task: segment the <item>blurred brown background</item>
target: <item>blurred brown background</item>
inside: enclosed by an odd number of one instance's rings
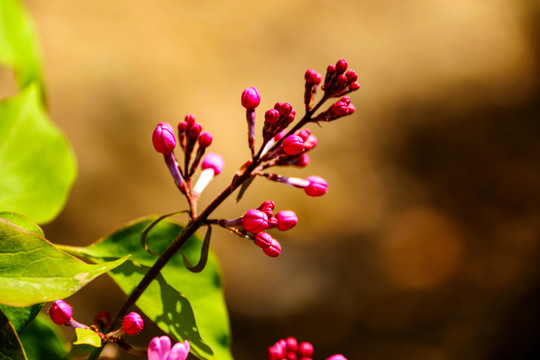
[[[190,112],[216,137],[211,149],[224,155],[227,167],[203,195],[202,205],[225,186],[236,169],[248,158],[244,112],[239,100],[243,88],[256,85],[263,97],[259,117],[277,101],[290,101],[302,114],[303,74],[308,67],[323,72],[328,64],[345,57],[358,73],[362,89],[351,97],[358,111],[352,116],[311,130],[321,139],[306,170],[284,169],[282,174],[299,176],[322,175],[330,182],[328,195],[309,199],[301,190],[257,180],[239,205],[232,198],[215,215],[231,219],[273,197],[279,209],[295,209],[301,221],[295,229],[278,235],[284,249],[279,259],[269,259],[252,245],[224,231],[215,231],[213,246],[221,257],[233,332],[233,350],[237,360],[265,358],[265,348],[286,335],[314,342],[316,360],[340,352],[352,360],[540,359],[540,102],[540,2],[527,0],[365,1],[245,1],[115,0],[103,1],[25,0],[41,36],[51,116],[69,137],[78,157],[79,175],[65,210],[58,219],[44,229],[53,242],[86,245],[134,218],[182,209],[186,205],[173,186],[161,157],[154,152],[149,138],[157,121],[177,122]],[[116,311],[123,295],[104,277],[70,299],[85,322],[100,310]]]

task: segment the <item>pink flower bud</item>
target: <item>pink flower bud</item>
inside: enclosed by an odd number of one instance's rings
[[[349,86],[351,90],[351,91],[355,91],[359,89],[360,88],[360,84],[358,82],[354,82],[349,85]]]
[[[277,240],[273,239],[272,238],[271,243],[268,247],[263,248],[263,251],[267,256],[272,257],[278,257],[281,251],[281,246],[279,242]]]
[[[202,126],[200,124],[196,123],[192,123],[188,125],[187,132],[186,132],[188,136],[189,137],[193,139],[197,139],[202,130]]]
[[[212,168],[214,170],[214,174],[217,175],[221,173],[223,169],[224,165],[224,161],[222,157],[218,154],[217,153],[209,152],[202,161],[201,166],[202,169]]]
[[[276,104],[274,108],[279,111],[280,116],[286,117],[287,116],[293,111],[293,108],[291,104],[286,102],[284,103],[276,103]]]
[[[292,228],[298,223],[298,219],[296,215],[293,211],[289,210],[283,210],[274,215],[277,220],[277,226],[278,230],[283,231],[284,231],[288,230]]]
[[[257,107],[260,103],[260,96],[258,91],[255,87],[251,87],[244,90],[241,97],[241,105],[247,109],[253,109]]]
[[[273,239],[271,235],[265,232],[259,232],[255,237],[255,244],[259,247],[263,249],[271,245]]]
[[[310,357],[313,355],[314,349],[312,344],[308,342],[302,342],[299,347],[299,356],[302,358],[306,357]]]
[[[305,180],[309,181],[309,185],[305,187],[304,186],[304,190],[307,195],[317,197],[315,196],[320,196],[324,195],[327,191],[327,187],[328,187],[326,180],[318,176],[310,176]]]
[[[352,104],[351,103],[348,107],[348,111],[347,115],[350,115],[354,113],[356,109],[354,105]]]
[[[189,114],[185,116],[185,122],[189,125],[194,123],[195,121],[195,116],[193,114]]]
[[[342,74],[347,70],[348,64],[346,60],[344,59],[340,59],[342,60],[338,60],[336,64],[336,69],[338,72],[338,73]]]
[[[135,335],[139,333],[143,328],[144,327],[144,323],[142,318],[138,313],[132,312],[127,315],[124,318],[122,323],[122,327],[125,332],[130,335]]]
[[[251,209],[244,214],[242,218],[242,226],[248,231],[254,233],[260,233],[268,228],[268,216],[264,212],[255,209]]]
[[[183,121],[179,123],[177,127],[179,133],[183,133],[187,130],[188,124],[186,121]]]
[[[331,65],[328,65],[327,69],[327,73],[331,74],[332,73],[336,72],[336,66],[333,64],[329,64]]]
[[[168,123],[160,122],[156,127],[154,131],[152,136],[152,140],[154,147],[156,151],[164,154],[168,154],[172,152],[176,146],[176,140],[172,126]]]
[[[278,223],[277,219],[273,216],[269,218],[269,225],[268,229],[272,229],[276,227],[277,227]]]
[[[294,160],[291,164],[297,167],[302,168],[306,166],[310,163],[310,158],[306,153],[302,153],[302,154],[294,158]]]
[[[275,345],[268,348],[268,360],[280,360],[286,355],[286,351],[285,346],[278,342]]]
[[[279,111],[275,109],[269,109],[265,114],[265,122],[269,125],[274,125],[279,119],[279,115],[280,117]]]
[[[174,344],[171,350],[169,355],[168,360],[186,360],[189,354],[190,348],[190,344],[187,339],[182,343],[178,343]]]
[[[63,325],[70,321],[72,317],[72,310],[71,306],[62,300],[58,300],[53,302],[48,312],[51,319],[55,324],[59,325]]]
[[[296,131],[295,134],[296,135],[300,136],[304,141],[306,141],[311,133],[310,129],[304,128]]]
[[[306,151],[309,150],[313,149],[318,143],[318,138],[314,135],[309,135],[309,137],[304,141],[304,145],[306,149]]]
[[[284,140],[282,144],[282,149],[286,154],[291,156],[301,154],[305,149],[303,140],[300,136],[292,134],[294,135],[290,135],[286,138]]]
[[[353,83],[354,81],[355,83],[358,78],[358,77],[357,73],[353,70],[348,70],[345,74],[346,78],[347,77],[349,84]]]
[[[288,352],[297,352],[298,348],[298,342],[296,338],[292,337],[288,337],[286,340],[286,347]]]
[[[326,359],[329,360],[347,360],[344,356],[340,354],[335,354],[337,355],[333,355]]]
[[[272,201],[265,201],[259,206],[258,210],[262,211],[263,212],[270,218],[273,216],[273,211],[275,207],[275,203]]]
[[[287,355],[286,359],[289,360],[298,360],[298,358],[296,354],[297,353],[292,352],[288,352]]]
[[[344,87],[348,84],[348,78],[344,75],[339,75],[336,81],[339,86],[343,88]]]
[[[351,98],[348,96],[344,96],[340,98],[340,101],[348,105],[351,104]]]
[[[212,134],[210,132],[204,131],[199,135],[198,140],[199,146],[206,148],[210,146],[213,140]]]
[[[310,69],[306,71],[305,76],[305,80],[307,84],[320,84],[322,80],[322,75],[311,69]]]

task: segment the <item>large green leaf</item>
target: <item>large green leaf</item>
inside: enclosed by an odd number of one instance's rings
[[[136,303],[138,307],[164,331],[170,335],[182,340],[189,339],[191,346],[191,351],[200,358],[207,359],[215,358],[211,348],[201,339],[190,303],[182,294],[168,284],[162,276],[158,275]],[[109,273],[124,292],[130,293],[142,279],[144,275],[148,272],[149,268],[144,266],[135,264],[129,260]]]
[[[0,359],[5,360],[26,360],[26,358],[19,339],[15,330],[12,325],[9,321],[7,317],[0,311],[0,340],[1,338],[0,347]]]
[[[33,82],[41,84],[42,72],[40,62],[40,56],[34,31],[29,17],[19,1],[15,0],[2,0],[0,3],[0,62],[14,69],[15,75],[21,89]]]
[[[40,313],[36,318],[19,337],[22,344],[28,360],[56,360],[67,359],[67,355],[66,342],[60,330],[60,327],[52,322],[47,315]]]
[[[71,295],[96,277],[114,268],[124,262],[125,258],[110,262],[96,265],[88,264],[58,249],[52,244],[42,237],[33,232],[24,229],[5,219],[0,219],[0,290],[0,303],[12,306],[28,306],[44,302],[65,298]]]
[[[40,102],[39,91],[36,85],[30,85],[14,97],[0,102],[0,209],[19,213],[29,217],[38,223],[45,223],[51,221],[60,211],[64,205],[70,188],[75,178],[76,168],[74,156],[66,140],[56,126],[50,122]]]
[[[192,273],[185,267],[182,258],[179,254],[175,255],[161,272],[168,285],[186,297],[191,305],[201,337],[212,349],[214,356],[205,358],[213,358],[221,360],[233,359],[229,348],[231,341],[228,316],[223,294],[221,270],[216,255],[210,252],[205,269],[199,273]],[[143,230],[156,217],[139,220],[129,224],[92,245],[86,248],[71,248],[72,253],[79,256],[89,257],[95,261],[100,261],[104,259],[119,258],[128,254],[133,255],[129,260],[150,268],[157,259],[142,248],[140,236]],[[183,229],[181,225],[172,221],[165,220],[156,225],[148,235],[147,242],[150,249],[155,253],[161,253]],[[195,264],[198,260],[203,241],[199,236],[192,236],[182,249],[190,261]],[[162,319],[171,325],[174,319]],[[138,304],[146,314],[145,305]],[[163,305],[155,305],[149,304],[149,307]],[[113,275],[122,269],[121,266]],[[179,340],[185,338],[181,336]]]
[[[0,309],[7,317],[17,332],[20,333],[33,321],[43,306],[43,304],[38,304],[27,307],[13,307],[0,304]],[[15,213],[5,212],[0,212],[0,218],[7,220],[20,227],[42,236],[44,235],[42,229],[32,221],[26,217]]]

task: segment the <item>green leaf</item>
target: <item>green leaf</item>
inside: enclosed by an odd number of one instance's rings
[[[78,345],[89,345],[95,347],[101,347],[101,339],[97,333],[89,329],[85,329],[77,328],[75,330],[75,336],[76,338],[73,344]]]
[[[189,339],[193,353],[200,358],[207,359],[214,358],[212,350],[202,339],[198,331],[192,308],[189,301],[180,293],[168,284],[162,276],[158,275],[152,282],[137,302],[136,305],[166,333],[179,339]],[[141,265],[137,265],[130,261],[126,261],[125,263],[110,272],[109,274],[125,293],[131,293],[150,268]]]
[[[14,69],[15,75],[20,88],[23,88],[34,82],[41,84],[42,76],[41,61],[36,39],[36,35],[29,17],[19,1],[13,0],[2,0],[0,3],[0,62]]]
[[[38,223],[45,223],[51,221],[60,211],[64,205],[70,188],[75,178],[76,172],[75,158],[66,140],[56,126],[52,124],[43,109],[39,97],[39,92],[36,85],[30,85],[15,97],[0,102],[0,164],[1,168],[0,185],[0,209],[22,214],[32,219]]]
[[[43,303],[42,303],[27,307],[14,307],[0,304],[0,309],[6,316],[12,324],[17,333],[21,333],[34,319],[38,314],[43,306]]]
[[[16,213],[3,211],[4,212],[0,212],[0,218],[7,220],[22,228],[30,231],[40,236],[44,237],[43,230],[35,223],[27,217]]]
[[[0,303],[12,306],[22,307],[65,298],[71,295],[98,276],[120,265],[126,258],[107,263],[96,265],[87,264],[58,249],[44,238],[30,231],[24,229],[4,219],[0,219],[0,290]]]
[[[18,333],[25,329],[35,318],[43,306],[43,304],[38,304],[27,307],[13,307],[0,304],[0,309],[8,318]],[[20,227],[33,232],[43,237],[43,231],[38,225],[26,217],[15,213],[5,212],[0,212],[0,217],[13,223]]]
[[[52,322],[47,315],[40,313],[36,318],[19,337],[27,356],[28,360],[62,360],[67,358],[66,342],[60,330],[60,327]]]
[[[25,360],[26,358],[24,351],[21,345],[20,341],[14,328],[5,315],[0,311],[0,337],[1,341],[0,346],[0,359],[5,360]]]
[[[230,348],[231,340],[227,310],[223,294],[221,269],[215,254],[210,250],[206,267],[199,273],[191,273],[184,265],[180,254],[175,255],[161,272],[165,280],[169,285],[188,299],[193,311],[201,337],[212,349],[214,356],[207,355],[201,358],[225,360],[232,359]],[[131,261],[150,268],[157,259],[142,248],[140,236],[144,228],[157,217],[151,217],[133,222],[86,248],[70,248],[73,254],[99,261],[112,258],[119,258],[128,254],[132,254]],[[183,229],[181,225],[169,220],[163,220],[148,233],[148,245],[154,253],[160,254]],[[193,264],[199,259],[203,242],[200,236],[196,235],[191,237],[181,249]],[[185,340],[182,336],[177,340]],[[141,307],[142,312],[148,311]],[[167,320],[170,324],[174,320]]]

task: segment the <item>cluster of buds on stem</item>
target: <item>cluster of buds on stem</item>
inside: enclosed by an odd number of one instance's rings
[[[265,201],[256,209],[249,209],[242,217],[231,220],[219,220],[218,224],[223,227],[232,230],[237,234],[243,237],[247,237],[255,242],[255,244],[262,249],[265,254],[271,257],[277,257],[281,251],[281,244],[265,231],[276,228],[281,231],[291,230],[298,223],[298,219],[295,213],[290,210],[284,210],[277,212],[274,216],[274,211],[275,205],[273,201]]]
[[[312,344],[308,342],[303,342],[299,343],[295,337],[289,337],[288,338],[277,341],[274,345],[269,347],[267,352],[268,360],[312,360],[314,352],[314,348]],[[327,360],[348,360],[343,355],[337,354],[329,357]]]
[[[183,165],[180,165],[174,154],[177,142],[172,126],[167,123],[159,123],[154,130],[152,137],[154,148],[157,152],[162,153],[170,173],[177,187],[188,199],[189,203],[193,205],[196,200],[204,189],[215,175],[219,174],[223,169],[224,162],[220,155],[213,153],[209,153],[204,157],[207,148],[212,144],[213,138],[212,134],[207,131],[203,131],[202,125],[196,122],[194,115],[188,114],[184,120],[177,125],[178,133],[178,143],[184,154]],[[191,179],[200,164],[202,172],[198,182],[193,187]],[[197,145],[197,149],[194,156],[192,155]]]

